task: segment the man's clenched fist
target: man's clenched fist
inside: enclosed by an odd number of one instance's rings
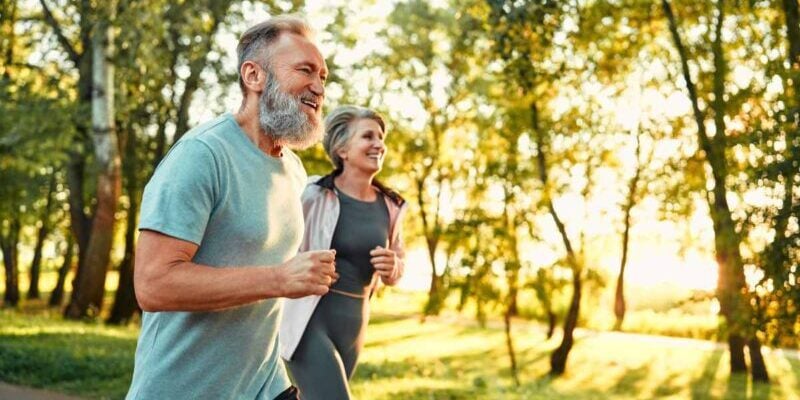
[[[294,298],[303,297],[309,295],[323,295],[327,293],[330,287],[339,277],[335,270],[335,250],[318,250],[299,253],[294,257],[283,264],[281,267],[284,271],[284,292],[283,297]]]

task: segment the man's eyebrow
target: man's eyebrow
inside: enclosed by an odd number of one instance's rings
[[[327,72],[327,70],[325,66],[320,67],[318,64],[311,61],[301,61],[294,65],[298,66],[307,66],[313,68],[311,69],[316,69],[323,70]]]
[[[326,75],[330,72],[325,64],[320,65],[312,61],[302,61],[297,64],[297,66],[307,66],[318,70]]]

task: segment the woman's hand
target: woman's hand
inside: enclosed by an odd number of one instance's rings
[[[378,246],[370,252],[371,257],[370,261],[385,284],[393,284],[400,278],[399,263],[396,253],[392,250]]]

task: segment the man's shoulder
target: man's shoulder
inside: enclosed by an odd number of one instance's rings
[[[302,162],[299,156],[293,151],[291,149],[285,148],[283,152],[283,154],[286,158],[286,160],[294,166],[297,167],[301,167],[304,169]]]
[[[229,123],[233,121],[229,112],[218,116],[212,119],[199,124],[185,133],[181,139],[187,138],[202,139],[213,137],[228,131],[234,127]]]

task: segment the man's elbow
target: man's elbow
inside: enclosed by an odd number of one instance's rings
[[[141,309],[147,312],[152,312],[167,311],[164,296],[167,291],[159,287],[159,281],[157,278],[149,277],[146,274],[134,272],[134,286],[136,299]]]
[[[159,306],[159,303],[157,299],[157,296],[152,293],[153,291],[148,288],[146,284],[138,283],[140,284],[135,284],[135,294],[137,302],[142,311],[149,312],[155,312],[162,311]]]

